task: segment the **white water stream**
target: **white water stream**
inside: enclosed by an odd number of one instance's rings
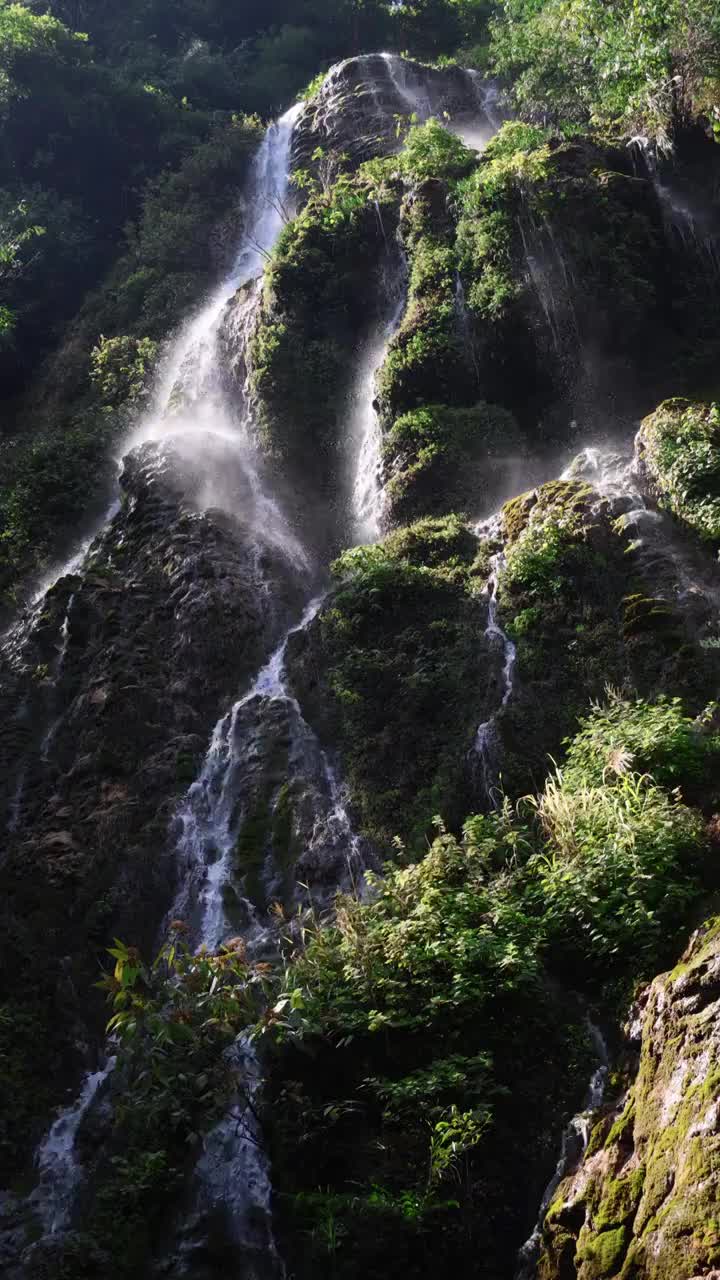
[[[219,328],[225,306],[241,284],[258,280],[268,253],[284,224],[293,126],[301,107],[299,103],[267,130],[250,174],[246,199],[248,214],[245,232],[232,269],[197,316],[183,328],[172,344],[159,372],[150,408],[128,445],[132,449],[146,441],[180,433],[197,439],[197,465],[202,466],[203,440],[208,432],[235,441],[244,458],[255,504],[255,525],[258,537],[285,551],[291,563],[306,566],[305,554],[289,530],[275,501],[264,494],[248,441],[243,438],[225,394],[218,351]],[[68,1223],[82,1171],[75,1140],[81,1124],[114,1064],[112,1056],[103,1071],[87,1075],[77,1100],[61,1112],[38,1149],[36,1160],[41,1181],[30,1199],[46,1234],[60,1232]],[[223,937],[222,894],[223,855],[211,870],[203,894],[201,940],[214,948]],[[253,690],[229,713],[236,718],[242,706],[259,693],[278,697],[286,638],[255,683]],[[60,676],[69,638],[71,599],[64,619],[54,679]],[[80,570],[89,548],[88,540],[54,577]],[[226,716],[214,735],[200,787],[220,751],[219,733]],[[14,822],[19,812],[25,775],[21,773],[10,819]],[[58,722],[51,724],[42,745],[46,755]],[[114,503],[106,518],[114,517],[118,506]],[[216,818],[222,832],[221,804]],[[43,595],[53,583],[49,579],[43,585]]]
[[[378,372],[384,362],[389,345],[400,323],[405,307],[404,273],[397,272],[398,279],[389,281],[387,290],[392,309],[387,320],[363,351],[351,396],[351,410],[349,424],[349,435],[354,455],[353,463],[354,479],[352,490],[352,540],[361,544],[376,542],[381,534],[383,499],[381,475],[382,430],[376,407],[376,381]],[[403,287],[398,287],[401,276]]]
[[[78,1186],[82,1177],[82,1169],[76,1147],[76,1137],[82,1121],[88,1112],[98,1093],[116,1065],[112,1056],[107,1059],[103,1068],[86,1074],[79,1097],[72,1105],[61,1111],[37,1151],[36,1162],[40,1181],[30,1197],[30,1204],[39,1218],[46,1237],[61,1232],[68,1224]]]
[[[200,775],[190,789],[179,812],[181,832],[176,846],[181,882],[171,915],[186,917],[196,944],[215,950],[231,933],[241,930],[251,948],[263,948],[269,931],[256,905],[243,893],[242,868],[235,866],[238,831],[246,818],[247,782],[261,746],[265,718],[279,719],[288,747],[288,771],[313,796],[314,830],[309,843],[320,865],[343,861],[347,883],[361,887],[365,862],[363,846],[352,827],[341,781],[303,716],[285,677],[285,658],[290,636],[310,626],[322,604],[321,596],[310,603],[299,623],[288,630],[245,694],[216,725]],[[219,342],[225,307],[241,286],[248,286],[238,303],[240,332],[247,332],[266,258],[285,222],[293,126],[302,108],[299,104],[269,128],[255,160],[246,192],[247,228],[231,271],[198,314],[183,327],[162,361],[148,409],[129,442],[129,448],[179,435],[197,445],[197,466],[203,467],[203,444],[209,433],[233,444],[244,466],[254,504],[252,523],[259,539],[283,551],[291,563],[305,567],[307,560],[274,499],[265,493],[247,426],[228,397]],[[276,1257],[270,1222],[270,1181],[268,1163],[253,1123],[238,1123],[235,1105],[205,1139],[204,1150],[195,1170],[199,1211],[222,1215],[237,1243],[255,1248],[258,1221],[263,1222],[261,1248]],[[83,1175],[75,1136],[115,1061],[111,1057],[104,1071],[87,1075],[77,1101],[60,1113],[36,1155],[41,1180],[32,1200],[46,1233],[61,1232],[70,1221],[76,1192]],[[352,438],[356,452],[352,505],[356,537],[372,541],[379,535],[382,498],[380,483],[380,432],[375,409],[375,377],[403,308],[394,301],[392,313],[369,350],[358,375]],[[251,1046],[241,1039],[235,1047],[239,1096],[255,1097],[259,1088],[259,1069]],[[266,860],[260,875],[269,895],[277,883],[277,869]],[[86,546],[57,575],[81,568]],[[398,74],[397,60],[388,58],[393,76]],[[333,889],[343,882],[338,874]]]
[[[487,586],[488,602],[488,619],[484,635],[490,649],[501,653],[503,661],[500,678],[499,703],[497,709],[489,719],[479,725],[473,747],[473,754],[479,764],[483,794],[493,808],[498,808],[500,799],[500,747],[497,731],[497,720],[500,714],[507,706],[513,694],[513,681],[517,652],[515,644],[498,623],[498,597],[499,579],[505,564],[504,553],[500,551],[490,558],[491,571]],[[477,537],[497,539],[500,534],[501,516],[496,514],[490,520],[482,522],[474,529]]]

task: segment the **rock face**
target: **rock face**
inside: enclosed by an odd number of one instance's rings
[[[298,122],[294,143],[294,162],[299,167],[312,167],[314,153],[319,146],[328,158],[346,157],[342,165],[354,168],[367,159],[399,150],[397,117],[425,119],[432,115],[461,123],[493,111],[493,91],[474,74],[457,67],[438,69],[424,67],[393,54],[378,53],[364,55],[341,62],[332,69],[316,94],[308,102]]]
[[[628,1027],[629,1051],[639,1055],[637,1074],[625,1098],[595,1127],[587,1157],[577,1172],[561,1186],[547,1216],[538,1280],[696,1280],[716,1276],[720,1257],[720,1178],[717,1167],[720,1148],[720,1084],[717,1067],[720,1044],[720,921],[712,920],[695,934],[676,969],[657,978],[644,993]]]
[[[49,1104],[73,1076],[79,1054],[68,1043],[86,1043],[88,1018],[95,1025],[102,1014],[101,1000],[91,997],[99,956],[113,934],[149,947],[170,903],[175,873],[167,828],[177,800],[196,774],[218,713],[264,661],[304,590],[304,570],[255,533],[254,499],[241,458],[225,442],[207,438],[200,466],[197,452],[180,439],[142,446],[125,461],[121,508],[96,542],[83,574],[62,578],[4,642],[0,743],[2,824],[7,831],[0,875],[2,891],[2,963],[14,1021],[13,1060],[19,1073],[38,1073],[35,1092],[28,1085],[14,1114],[3,1116],[2,1155],[13,1167]],[[33,1050],[39,1036],[46,1050],[40,1058]],[[211,490],[218,507],[207,507]]]

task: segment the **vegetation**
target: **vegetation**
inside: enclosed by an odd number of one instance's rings
[[[442,519],[427,518],[397,531],[377,546],[356,548],[343,554],[333,568],[339,586],[321,616],[318,640],[328,703],[323,712],[339,733],[346,773],[368,834],[386,848],[398,833],[414,851],[422,848],[433,816],[440,809],[456,824],[470,803],[466,756],[480,717],[486,686],[479,657],[481,606],[477,596],[483,582],[476,570],[477,540],[461,519],[453,515]]]
[[[615,701],[588,716],[566,771],[556,773],[519,818],[508,805],[497,814],[469,819],[459,841],[440,827],[429,851],[414,864],[389,864],[382,879],[371,877],[369,898],[340,897],[332,924],[310,924],[286,969],[268,1027],[280,1045],[282,1067],[276,1087],[283,1108],[274,1123],[279,1166],[286,1191],[294,1190],[290,1229],[309,1233],[314,1274],[356,1275],[358,1266],[372,1267],[398,1234],[414,1275],[420,1248],[433,1256],[464,1256],[471,1213],[481,1213],[487,1226],[488,1274],[495,1274],[494,1235],[508,1207],[501,1208],[505,1179],[517,1175],[503,1161],[510,1107],[522,1111],[525,1158],[535,1159],[538,1117],[527,1113],[544,1091],[554,1092],[553,1055],[564,1051],[565,1104],[589,1055],[574,1014],[555,1009],[547,983],[547,969],[569,972],[598,998],[614,1002],[617,984],[651,972],[667,957],[700,890],[706,846],[700,815],[645,775],[619,770],[596,781],[595,762],[586,749],[591,734],[604,735],[608,718],[632,734],[645,709],[654,717],[651,737],[659,738],[668,709]],[[540,1009],[548,1060],[537,1064],[530,1048]],[[452,1159],[446,1165],[442,1137],[452,1133]],[[300,1141],[306,1154],[302,1170],[291,1157]]]
[[[313,483],[325,486],[336,469],[338,403],[349,385],[348,364],[360,335],[376,302],[375,285],[384,262],[385,243],[367,177],[362,172],[357,175],[342,174],[325,191],[316,189],[300,214],[283,230],[266,270],[261,318],[250,344],[251,378],[258,401],[259,424],[267,449],[306,472],[308,450],[312,450],[318,464]],[[381,193],[383,215],[393,218],[393,191],[388,188]]]
[[[718,460],[718,445],[720,441],[720,404],[694,404],[686,400],[675,399],[666,402],[644,421],[639,440],[641,460],[662,505],[704,540],[715,545],[720,544],[720,464]]]
[[[391,519],[396,522],[422,515],[441,514],[449,509],[480,513],[492,505],[498,491],[508,488],[526,445],[514,419],[506,410],[480,403],[471,408],[429,404],[399,416],[383,438],[383,459],[390,476],[385,489]]]
[[[185,938],[185,925],[177,921],[150,969],[134,949],[117,942],[110,950],[115,969],[100,980],[114,1011],[107,1027],[117,1043],[118,1061],[115,1071],[123,1086],[116,1104],[108,1167],[90,1213],[87,1227],[96,1244],[113,1258],[113,1274],[119,1278],[135,1274],[149,1254],[157,1219],[166,1210],[167,1198],[180,1185],[189,1157],[198,1147],[201,1136],[232,1107],[239,1128],[254,1133],[253,1099],[230,1050],[243,1030],[256,1021],[264,1003],[269,966],[248,962],[242,940],[230,940],[215,954],[192,951]]]
[[[557,120],[620,126],[625,132],[644,130],[663,140],[699,111],[707,111],[712,123],[718,122],[718,51],[720,47],[720,20],[713,0],[642,0],[642,4],[627,0],[608,5],[599,0],[502,0],[492,26],[492,57],[495,68],[510,78],[517,104],[530,115],[551,112]]]

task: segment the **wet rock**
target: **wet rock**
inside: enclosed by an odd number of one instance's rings
[[[716,1169],[720,1147],[720,1083],[716,1066],[720,1044],[720,924],[715,918],[696,932],[676,969],[655,979],[631,1019],[631,1036],[640,1039],[639,1067],[629,1091],[615,1110],[611,1127],[600,1143],[592,1137],[588,1155],[575,1173],[561,1185],[545,1221],[543,1254],[538,1273],[540,1280],[560,1280],[571,1262],[578,1280],[598,1280],[602,1277],[636,1277],[640,1280],[688,1280],[712,1276],[720,1253],[720,1236],[717,1225],[720,1208],[720,1178]]]
[[[168,854],[168,825],[178,800],[193,779],[219,711],[262,663],[305,586],[301,571],[269,534],[257,536],[256,500],[239,452],[229,442],[208,437],[200,455],[182,437],[143,445],[125,461],[122,507],[94,545],[87,573],[62,580],[4,643],[0,703],[0,826],[9,828],[1,878],[2,966],[9,988],[32,992],[33,1032],[16,1036],[18,1056],[27,1055],[26,1111],[4,1117],[25,1153],[32,1147],[27,1126],[40,1137],[42,1109],[71,1083],[77,1057],[70,1041],[80,1016],[101,1036],[105,1015],[101,996],[92,990],[104,947],[116,935],[150,949],[173,892],[174,865]],[[74,996],[63,997],[64,1019],[56,1014],[56,954],[70,955]],[[35,1052],[40,1024],[48,1056],[44,1064]],[[205,506],[209,495],[225,504],[222,509]],[[183,697],[175,699],[170,689],[181,682]],[[5,1150],[14,1165],[12,1139]]]
[[[422,121],[431,115],[449,120],[475,118],[483,111],[486,92],[476,74],[457,67],[440,69],[428,68],[393,54],[376,53],[351,58],[333,67],[317,94],[308,102],[296,125],[292,158],[297,167],[313,167],[313,154],[319,146],[329,156],[344,157],[342,165],[354,168],[373,156],[392,153],[400,147],[395,119],[414,115]]]

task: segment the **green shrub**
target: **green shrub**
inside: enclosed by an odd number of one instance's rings
[[[536,898],[546,945],[556,959],[569,950],[603,980],[614,971],[627,975],[650,974],[672,944],[700,888],[699,873],[705,846],[701,816],[658,787],[649,777],[628,772],[613,783],[596,786],[577,783],[558,770],[534,805],[546,840],[546,849],[529,859],[529,899]]]
[[[695,795],[699,788],[717,790],[718,768],[720,764],[720,734],[707,723],[709,718],[696,720],[686,715],[679,698],[661,698],[653,702],[642,699],[632,700],[611,690],[605,702],[594,706],[591,713],[581,719],[578,731],[569,742],[563,774],[566,785],[595,787],[631,771],[650,774],[660,786],[670,789],[678,787]]]
[[[660,504],[669,510],[702,538],[715,544],[720,543],[720,404],[694,404],[686,400],[668,400],[643,422],[638,444],[642,460],[659,495]]]

